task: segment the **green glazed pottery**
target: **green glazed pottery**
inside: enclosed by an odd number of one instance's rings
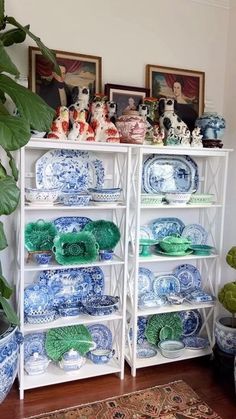
[[[214,250],[214,247],[207,245],[202,245],[198,244],[200,245],[191,245],[190,247],[193,251],[194,254],[207,256],[208,255],[212,254]]]
[[[162,239],[159,243],[159,245],[164,252],[169,253],[183,253],[187,251],[188,248],[189,250],[191,243],[191,241],[184,237],[172,236],[166,236],[166,237]]]
[[[107,250],[114,249],[121,237],[119,229],[113,222],[104,220],[97,220],[99,221],[94,221],[90,222],[84,227],[83,232],[88,232],[92,234],[95,238],[100,250]]]
[[[25,227],[25,245],[26,249],[30,252],[37,251],[45,251],[51,250],[53,245],[53,241],[57,233],[56,228],[53,223],[49,222],[45,222],[44,220],[40,219],[35,222],[28,223]]]
[[[154,245],[158,244],[158,241],[153,239],[142,238],[139,240],[140,250],[139,255],[142,256],[150,256],[152,254],[151,249],[150,247]]]
[[[70,264],[77,264],[88,263],[93,261],[97,259],[99,247],[94,236],[88,232],[83,231],[76,233],[63,233],[56,236],[54,240],[54,245],[52,249],[55,255],[55,258],[58,263],[63,265]]]
[[[182,321],[177,313],[164,313],[162,314],[156,314],[149,317],[147,325],[145,331],[145,335],[147,338],[148,342],[154,345],[158,345],[159,341],[167,338],[171,335],[171,339],[179,340],[181,336],[183,331]]]

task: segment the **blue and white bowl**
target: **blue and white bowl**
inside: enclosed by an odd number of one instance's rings
[[[116,202],[119,200],[121,193],[122,189],[120,188],[105,188],[101,189],[97,188],[92,188],[88,190],[90,192],[92,196],[92,200],[96,202]]]
[[[101,261],[105,261],[110,260],[113,258],[114,252],[113,250],[100,250],[99,253],[99,258]]]
[[[46,189],[40,188],[42,189],[34,188],[25,188],[25,196],[26,200],[32,204],[40,204],[49,205],[54,203],[58,198],[60,190],[57,188],[50,189]]]
[[[99,349],[96,349],[87,353],[87,356],[93,363],[98,364],[103,364],[109,362],[110,359],[114,356],[115,352],[115,350],[109,349],[97,348]]]
[[[174,340],[163,340],[158,343],[158,347],[162,355],[167,358],[177,358],[183,355],[183,354],[185,350],[185,345],[182,341]]]
[[[88,205],[91,198],[91,195],[80,192],[73,191],[67,190],[69,191],[63,191],[60,196],[60,202],[67,206],[86,206]]]
[[[109,295],[103,295],[101,296],[92,296],[87,299],[82,301],[83,305],[85,308],[87,313],[93,316],[104,315],[108,315],[113,313],[117,310],[118,310],[119,297],[118,296],[114,297]]]
[[[41,266],[47,266],[51,261],[52,257],[52,253],[46,252],[44,253],[36,253],[35,252],[34,257],[38,265],[39,264]]]

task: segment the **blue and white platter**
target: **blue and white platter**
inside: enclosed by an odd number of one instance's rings
[[[183,342],[184,342],[186,348],[189,349],[193,350],[206,349],[210,344],[209,345],[209,341],[207,338],[198,336],[191,336],[183,338]]]
[[[69,216],[67,217],[60,217],[54,220],[53,222],[58,232],[61,233],[80,232],[84,228],[86,224],[92,221],[91,219],[87,217],[73,216]]]
[[[144,316],[139,316],[137,322],[137,342],[138,344],[142,344],[143,342],[147,341],[146,337],[145,336],[145,331],[147,324],[148,318]]]
[[[186,300],[191,303],[193,304],[196,303],[204,303],[215,302],[216,300],[216,298],[212,295],[206,292],[201,289],[198,289],[191,291],[186,295]]]
[[[193,245],[204,244],[206,244],[208,235],[208,232],[199,224],[190,224],[186,226],[185,226],[182,232],[182,236],[190,240]]]
[[[112,347],[112,333],[110,329],[106,326],[102,324],[93,324],[95,325],[90,325],[87,327],[91,335],[93,340],[96,344],[96,349],[111,349]]]
[[[167,303],[167,298],[164,296],[159,296],[152,291],[148,292],[146,292],[139,297],[138,301],[138,305],[141,309],[149,307],[161,307]]]
[[[28,286],[27,286],[24,291],[24,310],[25,314],[30,315],[35,315],[38,313],[42,314],[41,313],[48,310],[48,309],[52,308],[53,298],[54,296],[52,290],[48,287],[44,285],[40,284],[32,284]]]
[[[201,275],[199,271],[194,265],[188,264],[181,264],[183,265],[179,265],[174,271],[173,274],[179,279],[180,285],[180,292],[190,291],[191,289],[200,288],[201,286]]]
[[[102,295],[104,291],[104,273],[100,267],[87,267],[83,268],[74,268],[50,270],[42,271],[38,278],[38,283],[46,286],[52,290],[53,294],[53,306],[58,307],[66,303],[68,306],[78,302],[87,297],[95,295]]]
[[[146,292],[148,292],[152,290],[152,284],[155,278],[155,277],[152,271],[146,268],[142,267],[139,268],[138,277],[138,294],[140,295]]]
[[[183,230],[184,230],[185,225],[180,219],[173,217],[161,217],[163,218],[158,218],[150,222],[149,227],[155,240],[160,240],[167,236],[174,235],[179,234],[177,235],[181,235]]]
[[[190,310],[188,311],[182,311],[178,313],[182,321],[183,331],[182,337],[186,337],[198,334],[202,326],[202,318],[200,312],[197,310]]]
[[[86,191],[90,188],[98,187],[102,187],[104,182],[104,167],[102,161],[98,159],[94,153],[80,150],[73,150],[56,149],[47,152],[37,160],[35,168],[36,174],[36,188],[49,188],[47,189],[57,188],[62,189],[66,187],[73,189]]]
[[[145,225],[141,226],[140,227],[140,231],[139,238],[142,239],[153,239],[153,235],[151,230],[149,226]]]
[[[158,193],[179,192],[191,192],[198,189],[199,182],[198,167],[195,161],[188,156],[152,155],[147,158],[143,164],[142,183],[142,188],[143,192],[154,194]]]
[[[25,359],[29,358],[31,356],[36,352],[40,354],[41,355],[45,355],[46,353],[45,347],[46,333],[40,332],[38,333],[34,333],[26,334],[24,337],[24,353]]]
[[[180,291],[180,283],[177,277],[172,274],[164,274],[156,277],[155,278],[153,282],[153,290],[156,295],[161,296],[165,296],[171,294],[178,294]]]

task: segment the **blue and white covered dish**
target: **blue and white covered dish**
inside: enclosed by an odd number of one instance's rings
[[[76,371],[80,369],[86,362],[86,358],[80,355],[78,351],[77,351],[72,348],[67,352],[64,353],[61,360],[59,362],[59,366],[66,372]]]
[[[119,297],[117,296],[114,297],[109,295],[103,295],[99,296],[92,296],[82,301],[83,305],[85,308],[87,313],[93,316],[102,315],[107,315],[111,314],[117,310],[118,310]]]
[[[44,355],[40,355],[38,352],[34,352],[25,362],[24,367],[26,371],[29,375],[34,375],[43,374],[46,370],[48,366],[51,361]]]

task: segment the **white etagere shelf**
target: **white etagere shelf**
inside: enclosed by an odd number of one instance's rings
[[[202,285],[205,290],[216,296],[220,281],[220,259],[222,254],[226,188],[228,163],[229,149],[200,149],[176,147],[155,147],[142,145],[133,149],[131,185],[130,227],[129,266],[129,288],[127,302],[127,330],[126,353],[125,358],[131,368],[131,373],[135,377],[137,368],[141,368],[206,355],[211,353],[214,340],[213,331],[213,325],[216,314],[216,304],[212,302],[208,304],[202,303],[171,305],[165,305],[161,308],[155,307],[138,307],[138,277],[139,267],[147,267],[157,274],[164,271],[169,273],[180,264],[192,264],[198,268],[202,277]],[[190,156],[198,166],[198,193],[209,193],[214,194],[215,200],[214,204],[176,205],[163,204],[157,205],[141,204],[143,163],[150,155],[161,156],[167,155],[170,159],[175,156]],[[183,356],[176,359],[171,359],[163,357],[160,352],[154,357],[140,359],[137,355],[138,318],[150,316],[158,314],[184,311],[199,310],[202,317],[202,325],[200,333],[209,338],[210,346],[205,349],[193,350],[185,349]],[[215,252],[206,256],[191,254],[181,256],[170,256],[154,254],[147,256],[139,256],[139,249],[140,227],[149,225],[151,221],[160,217],[178,217],[186,224],[199,223],[209,232],[209,244],[215,248]]]
[[[37,138],[32,138],[21,151],[20,160],[20,173],[21,201],[18,226],[20,239],[20,246],[18,259],[19,277],[17,282],[18,302],[18,311],[21,322],[21,333],[25,334],[43,332],[59,327],[78,325],[104,324],[109,326],[113,335],[113,347],[115,351],[114,357],[106,364],[97,365],[88,360],[80,370],[72,373],[66,373],[57,365],[51,362],[45,373],[37,376],[29,375],[24,371],[24,344],[21,349],[20,354],[19,378],[20,398],[24,397],[24,390],[60,383],[81,379],[109,374],[118,373],[122,380],[124,376],[125,332],[128,259],[128,228],[130,193],[131,155],[131,146],[122,144],[82,143],[71,141],[62,141]],[[38,159],[47,152],[59,149],[87,151],[103,162],[105,173],[105,187],[117,186],[123,189],[121,202],[114,204],[96,205],[92,202],[84,207],[57,205],[29,205],[25,202],[24,191],[25,187],[33,185],[35,174],[35,164]],[[109,261],[103,261],[97,260],[90,263],[67,265],[61,265],[54,261],[47,266],[39,266],[31,260],[27,262],[24,241],[24,231],[26,223],[43,219],[51,221],[61,216],[85,216],[94,219],[107,219],[117,224],[121,232],[121,239],[116,248],[114,258]],[[109,315],[103,316],[92,316],[84,314],[72,317],[60,317],[51,322],[40,324],[24,323],[24,288],[35,281],[39,273],[45,271],[62,270],[87,267],[99,267],[106,272],[105,277],[105,288],[104,293],[120,297],[119,310]]]

